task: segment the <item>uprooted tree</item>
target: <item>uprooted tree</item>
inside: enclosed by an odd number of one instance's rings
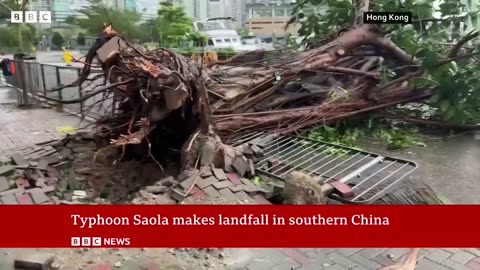
[[[398,104],[438,97],[444,87],[450,87],[455,83],[468,83],[461,78],[468,79],[474,86],[479,80],[469,76],[471,61],[466,62],[466,70],[452,73],[451,66],[476,54],[463,46],[479,35],[473,31],[460,38],[444,57],[430,49],[424,50],[422,54],[405,51],[394,43],[385,30],[375,25],[356,25],[352,27],[343,28],[321,42],[305,39],[308,49],[301,52],[289,49],[270,52],[256,51],[239,54],[225,61],[220,61],[205,68],[185,57],[165,48],[150,50],[131,44],[109,26],[105,28],[87,54],[84,67],[77,81],[51,91],[61,91],[62,88],[81,85],[88,80],[91,68],[97,58],[106,82],[78,99],[69,101],[55,101],[65,103],[78,103],[100,94],[116,100],[118,105],[113,114],[97,120],[97,135],[102,138],[107,149],[118,149],[118,159],[124,157],[150,157],[161,166],[166,155],[172,149],[181,154],[181,164],[184,169],[195,167],[211,162],[221,162],[222,156],[231,155],[232,150],[221,142],[240,132],[255,129],[263,129],[279,132],[293,132],[317,123],[327,123],[367,112],[390,108]],[[388,65],[396,74],[389,77],[383,76],[382,70]],[[202,154],[206,147],[216,154],[211,155],[208,162]],[[311,20],[300,21],[306,30]],[[357,8],[357,13],[367,10],[364,5]],[[305,4],[312,1],[299,1],[298,8]],[[436,75],[441,81],[435,82]],[[450,93],[459,89],[451,88]],[[310,31],[320,30],[314,27]]]

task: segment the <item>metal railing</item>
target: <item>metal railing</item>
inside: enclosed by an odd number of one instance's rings
[[[18,98],[19,104],[26,105],[32,105],[44,103],[46,102],[53,105],[57,105],[60,110],[86,118],[97,119],[102,116],[112,113],[113,107],[113,103],[112,99],[103,100],[103,96],[95,96],[83,102],[70,104],[56,104],[41,97],[44,96],[63,101],[71,100],[80,98],[85,94],[91,91],[98,85],[103,85],[104,81],[103,75],[93,79],[103,71],[93,68],[87,81],[76,87],[67,87],[57,91],[49,91],[52,89],[61,86],[69,84],[77,80],[81,72],[81,68],[77,67],[52,65],[29,60],[14,60],[15,70],[14,75],[6,78],[6,83],[15,88],[18,92]]]

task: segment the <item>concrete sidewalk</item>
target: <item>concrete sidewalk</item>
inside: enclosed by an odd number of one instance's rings
[[[65,134],[55,129],[64,126],[72,126],[77,127],[80,123],[80,118],[63,113],[58,113],[51,109],[36,108],[32,109],[20,109],[16,107],[16,95],[15,90],[7,87],[0,87],[0,155],[8,155],[12,150],[51,140],[64,138]]]

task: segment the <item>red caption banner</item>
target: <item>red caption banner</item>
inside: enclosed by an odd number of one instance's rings
[[[480,247],[480,216],[480,205],[405,206],[381,205],[364,206],[352,205],[310,205],[306,206],[294,205],[133,205],[20,206],[3,205],[0,209],[1,214],[0,229],[3,233],[0,239],[0,247],[8,248],[27,247],[277,247],[456,247]]]

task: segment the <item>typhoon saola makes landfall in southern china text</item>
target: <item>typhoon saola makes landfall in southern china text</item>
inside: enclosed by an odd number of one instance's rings
[[[82,228],[92,228],[95,226],[127,226],[131,225],[138,226],[153,226],[164,225],[185,226],[232,225],[256,225],[260,226],[269,225],[311,225],[340,226],[350,225],[359,226],[386,226],[390,225],[389,217],[357,214],[347,217],[341,217],[323,216],[320,214],[309,216],[283,217],[275,215],[263,214],[258,215],[246,214],[239,216],[227,216],[220,214],[215,217],[204,217],[196,215],[189,216],[169,217],[158,214],[150,216],[134,215],[130,217],[108,216],[102,216],[98,214],[95,216],[83,216],[76,214],[71,215],[73,226],[79,226]]]

